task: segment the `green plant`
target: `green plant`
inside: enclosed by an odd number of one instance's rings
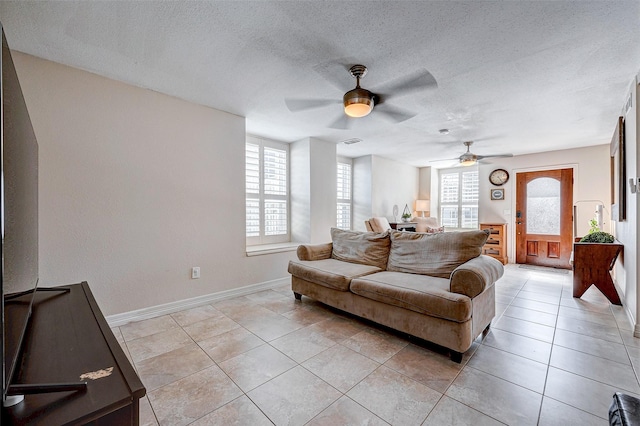
[[[598,221],[594,218],[592,218],[589,222],[590,228],[588,232],[588,234],[591,234],[595,232],[599,232],[600,230],[598,225]]]
[[[402,217],[403,221],[408,221],[411,217],[411,213],[409,209],[407,204],[406,203],[404,210],[403,208],[403,213],[401,217]]]
[[[582,238],[579,242],[602,243],[614,243],[615,239],[611,234],[604,232],[600,231],[596,231],[590,233]]]

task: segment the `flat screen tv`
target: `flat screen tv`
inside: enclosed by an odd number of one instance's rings
[[[3,403],[11,401],[6,399],[11,379],[19,363],[21,345],[27,328],[39,275],[38,270],[38,146],[26,106],[2,25],[0,24],[2,35],[2,52],[1,63],[2,77],[0,85],[1,103],[1,190],[0,203],[2,241],[1,246],[2,259],[1,270],[2,287],[0,287],[2,303],[0,305],[2,321],[2,391]]]

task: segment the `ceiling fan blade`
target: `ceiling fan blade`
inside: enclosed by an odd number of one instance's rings
[[[482,160],[488,158],[502,158],[513,157],[513,154],[499,154],[497,155],[477,155],[477,159],[480,160]]]
[[[432,88],[437,88],[437,83],[435,77],[430,72],[425,69],[421,69],[413,73],[391,81],[376,88],[375,92],[380,94],[380,102],[384,102],[385,100],[412,92]]]
[[[428,162],[434,163],[438,162],[453,161],[459,161],[459,157],[455,157],[457,158],[442,159],[436,160],[431,160]]]
[[[307,110],[314,109],[327,106],[334,104],[341,103],[341,100],[331,99],[294,99],[288,98],[284,100],[288,109],[293,112],[297,112]]]
[[[433,164],[432,167],[437,168],[452,168],[460,166],[459,158],[453,158],[451,159],[432,160],[428,162]]]
[[[399,123],[407,120],[415,116],[416,113],[394,106],[387,104],[381,105],[375,105],[373,113],[381,115],[389,119],[394,122]]]
[[[355,86],[355,79],[351,78],[349,74],[349,67],[347,59],[346,57],[341,60],[321,63],[313,66],[313,70],[328,82],[341,91],[345,91],[349,90]],[[350,61],[354,63],[356,62]]]
[[[356,119],[349,117],[345,114],[341,114],[332,124],[328,126],[330,128],[344,130],[350,129]]]

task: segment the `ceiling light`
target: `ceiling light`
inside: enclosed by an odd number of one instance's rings
[[[368,90],[360,88],[358,84],[358,86],[344,94],[343,100],[345,113],[350,117],[359,118],[368,115],[372,110],[374,106],[374,102],[373,98]]]
[[[467,147],[467,151],[459,157],[459,161],[462,166],[470,166],[475,165],[478,159],[478,156],[474,154],[469,151],[470,147],[473,142],[471,141],[468,141],[463,143]]]
[[[356,87],[343,95],[344,113],[351,117],[358,118],[368,115],[372,110],[374,106],[374,94],[367,90],[360,87],[360,79],[366,75],[368,69],[363,65],[354,65],[349,70],[351,74],[356,80]]]
[[[440,134],[445,135],[449,134],[449,129],[443,128],[444,129],[440,129],[439,132]]]
[[[476,164],[477,160],[476,156],[472,154],[468,155],[469,154],[463,154],[460,158],[459,160],[461,165],[464,166],[471,166],[475,164]]]

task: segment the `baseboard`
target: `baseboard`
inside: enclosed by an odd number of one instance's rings
[[[213,293],[210,294],[163,304],[128,312],[107,316],[106,319],[110,327],[115,327],[124,325],[128,323],[152,318],[195,307],[226,299],[245,295],[269,289],[290,283],[290,277],[283,278],[250,285],[239,288]]]
[[[635,323],[635,319],[632,312],[627,308],[628,304],[626,302],[624,296],[621,300],[623,304],[622,306],[630,325],[633,327],[633,333],[634,337],[640,337],[640,326]],[[614,278],[613,280],[615,289],[619,296],[625,294],[621,290],[620,286],[618,284],[617,280]]]
[[[637,325],[633,314],[628,308],[626,304],[623,307],[625,313],[630,324],[633,328],[633,336],[636,337],[640,337],[640,325]]]

